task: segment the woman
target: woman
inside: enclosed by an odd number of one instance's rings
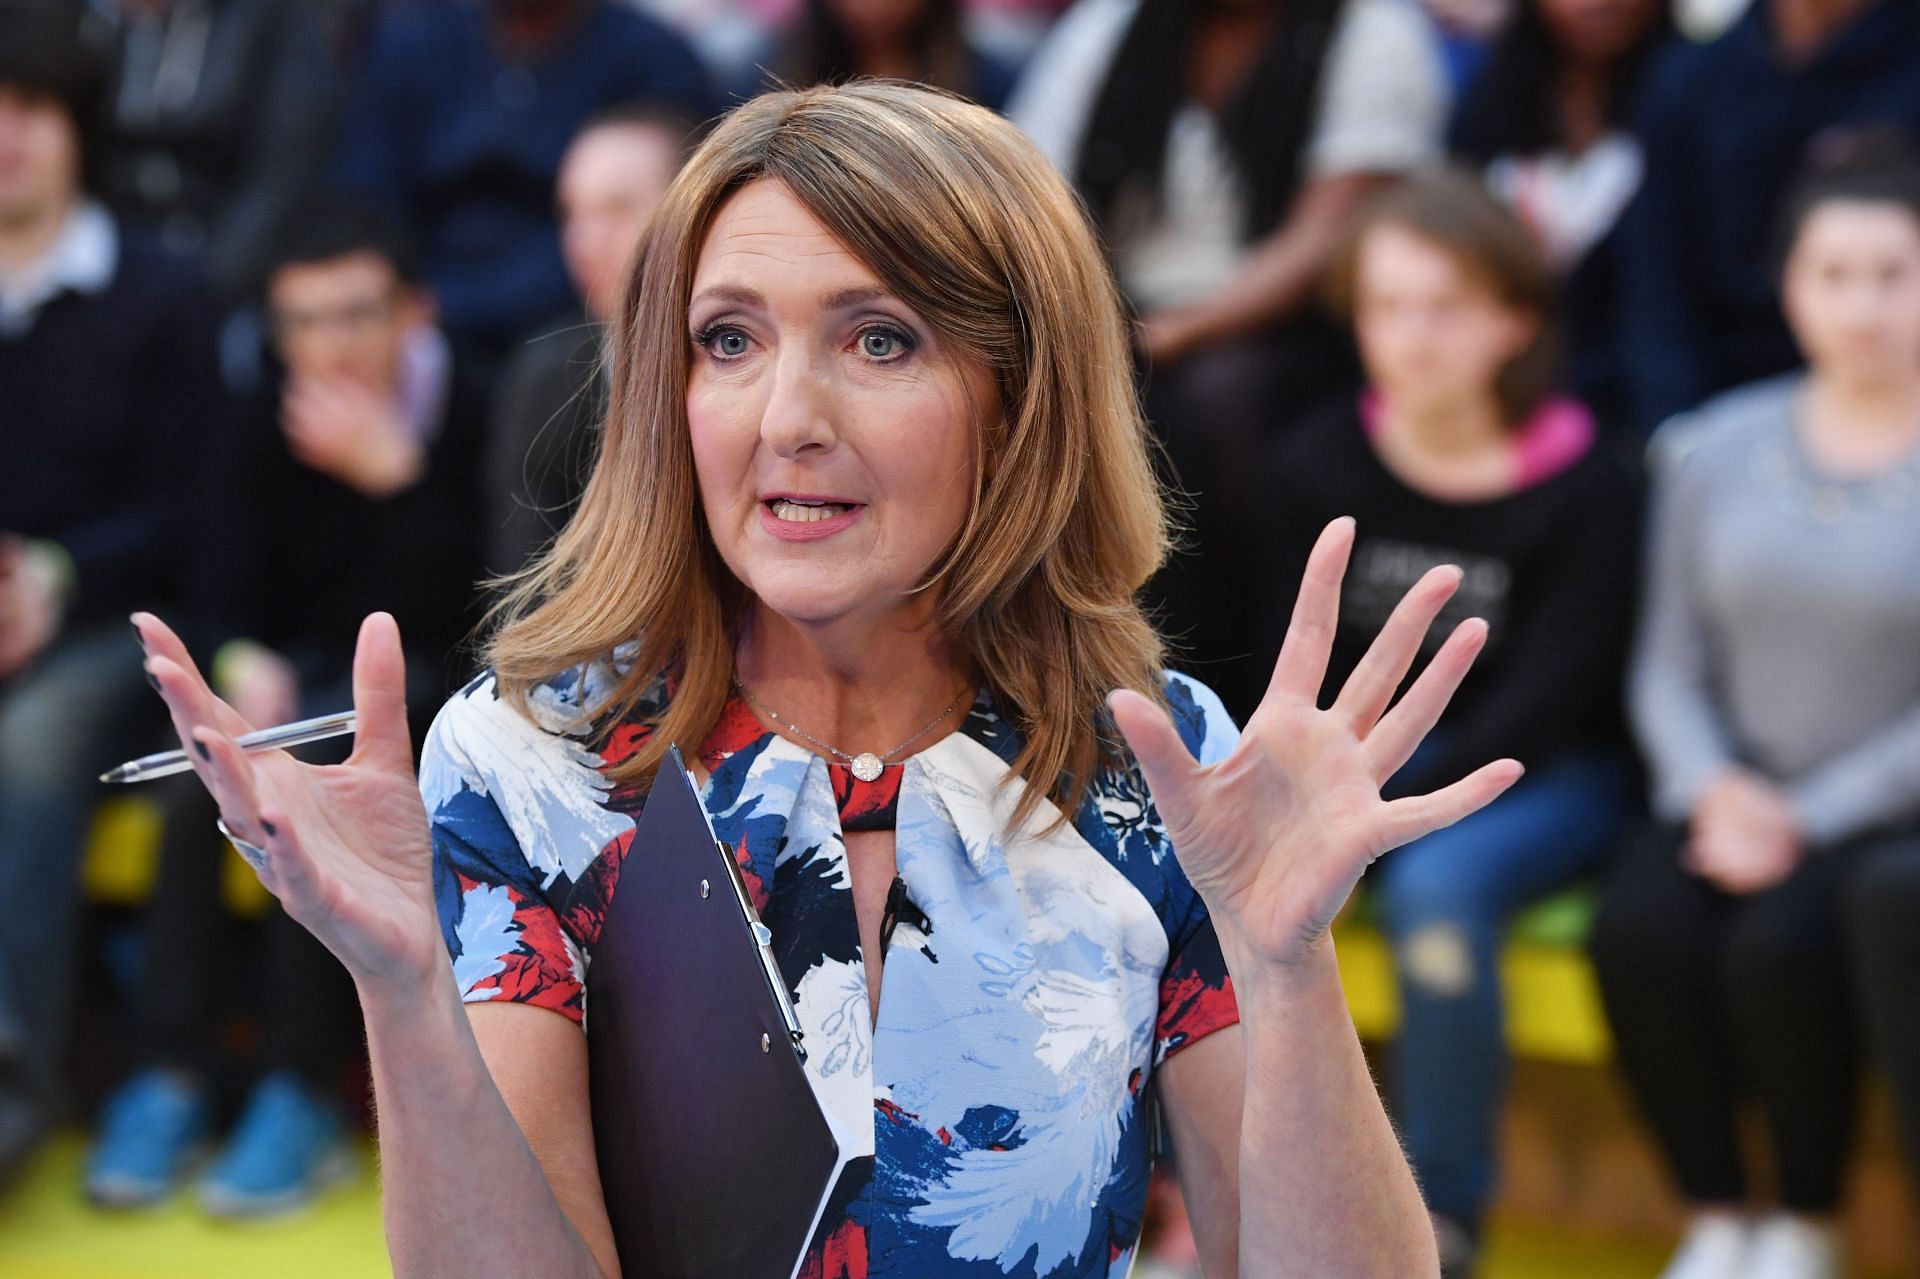
[[[1446,644],[1397,711],[1382,713],[1449,585],[1444,571],[1422,580],[1330,713],[1313,707],[1351,526],[1335,525],[1314,557],[1270,698],[1239,739],[1206,689],[1161,671],[1158,642],[1133,600],[1164,550],[1165,523],[1130,385],[1119,302],[1072,193],[1014,129],[986,110],[906,85],[865,84],[762,97],[732,114],[694,156],[648,227],[621,322],[605,443],[576,517],[505,602],[485,672],[439,716],[415,790],[400,717],[395,628],[379,613],[363,623],[355,675],[361,735],[349,764],[327,771],[235,752],[238,718],[212,698],[157,619],[136,619],[178,730],[270,889],[344,961],[360,990],[380,1107],[390,1244],[398,1273],[617,1274],[589,1119],[578,978],[652,771],[671,743],[687,744],[709,810],[774,931],[807,1040],[815,1093],[865,1143],[810,1249],[809,1273],[1074,1276],[1125,1272],[1136,1232],[1147,1160],[1138,1089],[1155,1073],[1213,1273],[1271,1267],[1312,1275],[1432,1273],[1432,1232],[1369,1079],[1341,997],[1326,926],[1371,858],[1485,804],[1519,774],[1503,760],[1434,795],[1383,802],[1377,785],[1418,742],[1472,659],[1473,627]],[[889,949],[880,928],[896,880],[922,914]]]
[[[1319,523],[1338,511],[1354,514],[1361,528],[1333,647],[1329,687],[1337,691],[1400,592],[1442,563],[1465,573],[1449,612],[1483,618],[1489,631],[1483,658],[1427,742],[1390,782],[1388,794],[1424,790],[1463,774],[1495,742],[1527,761],[1530,777],[1483,810],[1400,851],[1376,871],[1372,898],[1394,947],[1402,1012],[1391,1078],[1392,1107],[1437,1223],[1447,1274],[1470,1271],[1493,1184],[1495,1131],[1505,1066],[1498,960],[1506,920],[1516,909],[1586,873],[1610,846],[1630,795],[1618,695],[1632,603],[1639,507],[1636,477],[1597,443],[1593,419],[1579,402],[1553,393],[1552,272],[1522,223],[1468,176],[1444,174],[1412,181],[1377,201],[1360,219],[1332,277],[1337,302],[1352,315],[1369,390],[1305,425],[1282,447],[1268,492],[1278,515],[1273,595],[1307,560]]]
[[[1859,1058],[1856,1005],[1881,1033],[1908,1131],[1919,1114],[1911,968],[1885,962],[1878,947],[1911,944],[1920,805],[1920,266],[1920,166],[1866,159],[1814,177],[1790,203],[1782,298],[1809,370],[1728,394],[1664,428],[1655,445],[1656,485],[1647,602],[1630,684],[1633,725],[1651,770],[1658,827],[1628,848],[1597,921],[1592,945],[1623,1068],[1692,1212],[1691,1224],[1667,1279],[1836,1276],[1843,1272],[1835,1220],[1854,1119]],[[1736,1134],[1740,1080],[1758,1096],[1777,1168],[1778,1202],[1756,1203]],[[1858,983],[1848,975],[1849,947],[1862,965]]]
[[[1640,184],[1644,158],[1634,125],[1643,74],[1654,55],[1674,34],[1669,0],[1523,0],[1464,94],[1449,131],[1452,154],[1482,169],[1490,186],[1521,215],[1545,246],[1564,283],[1568,386],[1607,421],[1617,420],[1625,407],[1620,354],[1615,345],[1620,227]]]
[[[857,77],[886,77],[912,80],[962,94],[996,111],[1003,107],[1012,88],[1012,73],[995,57],[973,46],[968,37],[959,0],[807,0],[795,21],[783,62],[782,79],[795,85],[838,83]]]
[[[1353,388],[1351,346],[1315,309],[1317,282],[1351,214],[1383,181],[1431,162],[1439,153],[1448,90],[1430,24],[1409,0],[1088,0],[1066,15],[1025,73],[1007,112],[1080,188],[1109,248],[1123,292],[1139,319],[1135,340],[1145,369],[1147,409],[1180,485],[1195,498],[1188,550],[1153,587],[1159,612],[1178,619],[1183,645],[1235,715],[1248,714],[1266,686],[1263,662],[1254,656],[1261,611],[1244,587],[1235,553],[1264,532],[1269,508],[1245,460],[1290,422],[1287,414]]]

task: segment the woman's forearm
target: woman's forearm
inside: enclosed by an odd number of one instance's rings
[[[488,1070],[448,970],[436,982],[403,991],[361,989],[377,1111],[385,1226],[393,1270],[398,1279],[459,1279],[486,1274],[534,1274],[562,1279],[604,1279],[603,1271],[558,1202],[541,1167]]]
[[[1240,1136],[1240,1274],[1249,1278],[1369,1276],[1437,1277],[1438,1259],[1432,1228],[1413,1175],[1380,1100],[1345,1003],[1330,937],[1322,939],[1299,968],[1276,974],[1237,954],[1223,935],[1240,1010],[1247,1062],[1243,1126]]]

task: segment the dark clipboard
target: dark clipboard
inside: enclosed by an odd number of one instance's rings
[[[847,1143],[837,1137],[804,1072],[804,1051],[785,988],[730,851],[719,843],[676,746],[658,770],[604,918],[586,977],[591,1113],[603,1190],[624,1274],[665,1279],[794,1279],[844,1163]]]

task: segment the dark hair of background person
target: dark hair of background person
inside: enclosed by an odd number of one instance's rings
[[[680,140],[675,160],[683,165],[714,125],[715,119],[700,120],[670,103],[642,99],[618,103],[596,110],[574,133],[575,140],[600,129],[628,127],[659,130]]]
[[[1075,179],[1097,223],[1107,224],[1123,191],[1135,187],[1158,193],[1172,119],[1188,95],[1188,69],[1199,24],[1221,0],[1145,0],[1119,47],[1092,111],[1076,167]],[[1300,157],[1315,120],[1321,74],[1342,8],[1341,0],[1285,0],[1273,34],[1220,121],[1224,144],[1250,196],[1249,238],[1266,234],[1283,221],[1299,187]]]
[[[787,51],[781,79],[798,88],[816,84],[841,84],[861,74],[852,40],[827,0],[809,0]],[[961,94],[973,95],[973,56],[963,28],[960,0],[921,0],[922,17],[909,37],[918,56],[920,82]]]
[[[107,60],[99,33],[87,19],[83,6],[68,0],[0,0],[0,84],[57,101],[71,119],[80,145],[82,186],[92,192],[98,188],[102,119],[105,103]]]
[[[1505,306],[1537,318],[1538,328],[1532,341],[1500,370],[1495,390],[1508,427],[1523,426],[1556,388],[1560,372],[1556,276],[1538,242],[1520,218],[1469,174],[1452,168],[1416,177],[1392,186],[1368,203],[1354,220],[1332,262],[1327,279],[1328,300],[1337,313],[1350,319],[1354,310],[1359,254],[1368,234],[1384,226],[1400,228],[1448,253]]]
[[[1838,202],[1898,205],[1920,222],[1920,152],[1905,133],[1893,127],[1877,127],[1836,133],[1816,141],[1801,172],[1782,204],[1773,236],[1774,260],[1782,269],[1809,217],[1825,205]]]
[[[1487,53],[1485,63],[1465,91],[1450,126],[1451,148],[1459,157],[1483,164],[1503,155],[1533,155],[1561,146],[1565,129],[1561,91],[1561,58],[1537,0],[1521,0]],[[1676,34],[1671,0],[1661,0],[1656,17],[1635,47],[1618,61],[1606,107],[1606,125],[1611,128],[1627,128],[1636,109],[1637,89],[1655,51]]]
[[[347,202],[329,202],[295,216],[275,245],[270,258],[269,277],[288,266],[322,264],[364,252],[386,261],[401,282],[411,287],[421,284],[424,278],[422,264],[410,240],[393,220],[377,210]]]

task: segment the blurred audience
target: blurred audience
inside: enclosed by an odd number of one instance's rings
[[[433,323],[432,303],[402,239],[380,219],[355,209],[322,206],[305,212],[279,247],[267,293],[281,377],[224,438],[208,477],[198,602],[221,645],[211,667],[213,686],[248,724],[258,727],[349,709],[353,644],[361,618],[378,608],[396,616],[407,649],[408,710],[422,729],[462,673],[452,657],[474,617],[478,510],[474,475],[486,403]],[[201,1206],[218,1217],[252,1217],[299,1207],[349,1168],[339,1095],[342,1069],[359,1051],[350,990],[339,964],[302,928],[272,908],[249,946],[232,936],[218,896],[223,843],[215,833],[217,810],[202,787],[163,791],[166,819],[160,867],[145,920],[144,984],[137,1001],[137,1070],[106,1104],[84,1179],[88,1197],[104,1207],[146,1206],[170,1195],[215,1130],[218,1081],[237,1072],[249,1085],[230,1135],[197,1187]],[[227,1061],[218,1027],[239,989],[250,992],[261,1031],[255,1060]],[[346,748],[328,743],[302,755],[343,758]],[[235,964],[244,964],[251,981],[234,981]]]
[[[201,254],[225,305],[253,300],[263,281],[267,258],[291,213],[315,195],[328,161],[340,94],[326,27],[310,6],[280,0],[117,0],[97,7],[110,20],[115,52],[101,160],[102,194],[116,212],[155,229],[169,248]]]
[[[607,348],[625,293],[639,236],[679,169],[694,138],[697,126],[677,112],[643,104],[612,108],[592,119],[566,149],[556,193],[566,267],[584,306],[550,324],[512,355],[496,393],[482,469],[486,568],[493,575],[514,572],[551,540],[571,515],[592,466],[599,429],[607,408]]]
[[[1820,145],[1845,126],[1889,125],[1920,131],[1920,5],[1910,0],[1757,0],[1743,18],[1719,39],[1705,46],[1676,45],[1651,73],[1640,131],[1647,162],[1642,194],[1626,224],[1618,334],[1633,415],[1643,430],[1719,391],[1788,371],[1800,357],[1781,318],[1773,263],[1772,218],[1780,194]]]
[[[1640,187],[1646,160],[1634,125],[1645,68],[1653,55],[1673,34],[1669,0],[1522,0],[1460,103],[1450,129],[1453,154],[1483,170],[1488,185],[1518,212],[1545,247],[1562,282],[1567,387],[1611,425],[1625,412],[1623,359],[1617,344],[1620,220]]]
[[[1728,393],[1668,425],[1655,440],[1656,490],[1647,602],[1629,685],[1634,726],[1651,771],[1659,826],[1631,844],[1605,897],[1591,942],[1622,1066],[1694,1216],[1666,1279],[1824,1279],[1844,1273],[1835,1218],[1856,1111],[1860,1007],[1883,1037],[1909,1130],[1920,1111],[1920,994],[1898,955],[1912,956],[1920,832],[1920,243],[1920,172],[1910,154],[1898,159],[1858,157],[1813,177],[1792,202],[1783,304],[1810,370]],[[1778,1208],[1761,1213],[1735,1121],[1743,1080],[1760,1100],[1776,1172]]]
[[[969,40],[963,27],[960,0],[807,0],[774,62],[777,80],[796,85],[843,82],[856,77],[880,77],[912,80],[957,92],[997,111],[1003,107],[1012,87],[1012,73],[998,59],[979,50]]]
[[[376,25],[343,139],[335,176],[343,189],[389,209],[419,247],[446,329],[487,361],[497,362],[529,329],[563,310],[573,300],[554,221],[553,190],[562,154],[581,125],[601,108],[633,100],[664,101],[702,120],[719,106],[707,74],[685,39],[653,18],[609,0],[418,0],[388,7]]]
[[[1390,1104],[1434,1215],[1448,1277],[1470,1273],[1493,1186],[1494,1140],[1506,1066],[1498,962],[1506,919],[1518,908],[1590,871],[1611,846],[1632,791],[1618,694],[1632,606],[1639,516],[1638,476],[1597,446],[1594,419],[1578,401],[1554,393],[1553,272],[1524,225],[1467,174],[1443,173],[1410,181],[1367,207],[1331,278],[1337,301],[1350,310],[1369,384],[1363,395],[1336,403],[1284,440],[1268,485],[1270,574],[1256,593],[1273,604],[1291,600],[1320,527],[1343,514],[1358,523],[1326,688],[1339,691],[1406,591],[1438,565],[1459,566],[1460,586],[1421,651],[1429,659],[1463,622],[1455,643],[1485,647],[1430,739],[1392,775],[1388,797],[1437,790],[1500,756],[1518,756],[1529,773],[1488,808],[1393,853],[1368,872],[1369,897],[1393,946],[1402,1008],[1390,1079]],[[1288,619],[1274,616],[1264,652],[1276,651]],[[1392,672],[1374,694],[1384,704],[1407,672]],[[1408,714],[1424,699],[1409,691]]]
[[[1266,683],[1257,593],[1248,589],[1235,553],[1260,537],[1272,508],[1247,462],[1292,412],[1355,381],[1349,342],[1316,312],[1315,287],[1332,248],[1360,200],[1392,177],[1436,158],[1448,97],[1430,23],[1410,0],[1084,0],[1063,18],[1024,76],[1007,112],[1080,187],[1111,251],[1119,281],[1139,315],[1138,345],[1146,366],[1146,404],[1181,486],[1194,495],[1188,548],[1154,586],[1157,610],[1174,628],[1186,661],[1244,718]]]
[[[0,893],[21,904],[0,932],[0,1180],[16,1168],[60,1112],[60,1067],[72,994],[80,859],[100,772],[157,740],[166,720],[148,692],[126,619],[133,608],[173,608],[181,601],[183,567],[192,557],[186,495],[199,466],[203,425],[219,413],[212,302],[194,264],[166,252],[115,217],[82,185],[92,154],[103,75],[100,59],[80,38],[74,5],[0,5],[0,447],[8,460],[0,469]]]

